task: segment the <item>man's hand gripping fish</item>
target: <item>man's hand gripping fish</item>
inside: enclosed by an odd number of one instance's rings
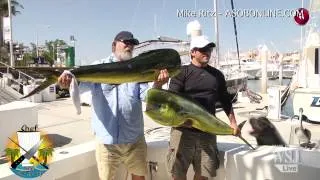
[[[80,102],[80,96],[77,81],[84,82],[100,83],[113,84],[119,84],[131,82],[153,82],[158,75],[161,69],[167,69],[171,77],[179,73],[181,64],[180,54],[175,49],[157,49],[142,53],[135,57],[127,61],[121,61],[117,62],[94,65],[84,66],[67,71],[66,70],[62,73],[69,73],[73,78],[70,87],[70,96],[72,97],[74,105],[76,106],[77,112],[79,114],[81,113]],[[54,68],[41,68],[35,67],[21,68],[17,67],[16,69],[24,69],[28,71],[37,71],[40,73],[46,73],[48,74],[45,81],[44,81],[36,88],[27,95],[21,98],[26,98],[31,96],[41,91],[52,84],[57,83],[58,78],[61,74],[61,72]]]
[[[192,101],[182,97],[176,93],[171,92],[167,90],[157,89],[154,88],[149,90],[147,96],[146,100],[147,104],[145,113],[153,120],[158,123],[162,125],[174,127],[180,126],[184,124],[188,121],[191,121],[192,127],[201,130],[201,131],[217,135],[233,135],[233,129],[226,123],[211,114],[199,105]],[[240,135],[237,136],[242,140],[249,146],[253,149],[255,149]],[[240,123],[238,127],[241,129],[246,121]]]

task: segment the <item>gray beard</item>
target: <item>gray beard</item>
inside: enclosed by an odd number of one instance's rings
[[[128,60],[132,58],[132,53],[130,52],[124,51],[120,53],[119,54],[119,58],[124,61]]]

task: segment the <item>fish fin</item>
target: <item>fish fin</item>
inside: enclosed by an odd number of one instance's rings
[[[158,53],[166,51],[164,50],[170,51],[166,49],[152,49],[154,50],[149,50],[141,53],[137,56],[145,56],[149,55],[153,53]]]
[[[43,90],[52,84],[56,82],[58,78],[54,75],[53,74],[49,76],[48,76],[46,80],[44,81],[37,87],[28,94],[25,96],[19,99],[21,99],[27,98]]]
[[[239,138],[248,145],[251,149],[255,150],[255,148],[245,139],[240,135],[242,134],[238,135]],[[244,125],[247,121],[248,120],[246,120],[242,121],[239,125],[238,123],[238,127],[240,130],[241,131]]]
[[[244,142],[252,149],[255,150],[255,148],[245,139],[240,135],[238,137]]]
[[[247,121],[248,120],[245,120],[239,124],[238,127],[240,130],[241,131],[244,125]]]
[[[172,48],[163,48],[161,49],[154,49],[146,51],[143,52],[138,55],[139,57],[144,56],[150,56],[154,57],[156,55],[162,55],[171,56],[175,56],[179,58],[180,58],[179,52]]]

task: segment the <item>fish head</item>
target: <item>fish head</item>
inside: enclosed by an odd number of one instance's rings
[[[146,104],[146,109],[145,113],[153,120],[158,123],[162,125],[168,126],[172,126],[174,127],[179,126],[183,123],[182,118],[181,112],[182,108],[176,102],[176,100],[174,94],[168,92],[168,91],[160,89],[153,88],[148,91],[148,92],[146,100],[147,106]]]

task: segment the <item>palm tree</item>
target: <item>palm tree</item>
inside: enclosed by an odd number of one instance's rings
[[[56,49],[56,44],[52,41],[47,41],[45,42],[46,50],[42,55],[43,57],[44,55],[45,60],[49,62],[48,63],[50,64],[51,67],[53,65],[54,61],[56,58],[56,53],[54,53],[54,49]]]
[[[0,49],[3,45],[3,40],[4,42],[3,35],[3,17],[7,17],[9,12],[8,11],[8,0],[0,0]],[[24,7],[16,0],[11,0],[11,12],[14,16],[20,13],[19,8],[23,9]]]
[[[20,151],[19,149],[13,148],[6,148],[5,151],[6,152],[6,156],[10,157],[10,160],[11,164],[15,161],[15,157],[19,157]]]
[[[49,62],[48,63],[50,64],[51,67],[54,63],[54,59],[55,61],[57,58],[57,50],[59,46],[62,47],[67,45],[67,43],[63,40],[57,39],[53,41],[46,41],[45,43],[46,49],[47,50],[43,52],[42,56],[44,56],[45,60]]]
[[[42,53],[42,55],[44,58],[49,64],[51,67],[54,63],[54,60],[51,53],[47,51],[46,51]]]
[[[53,148],[51,147],[46,147],[39,149],[39,158],[40,156],[43,160],[44,158],[44,165],[47,165],[47,162],[48,156],[52,156],[53,150]]]

